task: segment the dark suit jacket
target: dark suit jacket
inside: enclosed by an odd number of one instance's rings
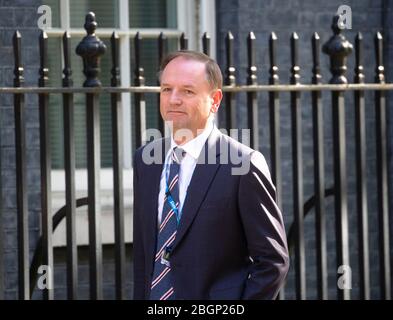
[[[289,268],[289,262],[285,230],[281,213],[275,201],[275,188],[271,181],[268,167],[262,154],[221,133],[218,129],[214,128],[202,151],[191,180],[183,207],[181,218],[171,257],[171,265],[176,299],[275,299]],[[159,184],[166,152],[170,145],[170,140],[166,138],[156,140],[138,149],[134,158],[134,230],[133,234],[134,266],[134,299],[147,299],[149,295],[155,251],[156,240]],[[158,164],[146,164],[141,158],[150,154],[160,160]],[[235,174],[232,169],[240,169],[241,165],[249,168],[243,175]],[[242,164],[237,165],[241,158]]]

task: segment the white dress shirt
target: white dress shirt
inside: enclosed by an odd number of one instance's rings
[[[161,222],[162,213],[164,202],[164,196],[166,188],[166,171],[172,161],[170,156],[175,146],[182,148],[186,153],[186,154],[181,163],[180,167],[178,185],[179,183],[179,214],[181,218],[182,209],[186,196],[188,187],[190,183],[196,164],[203,147],[206,142],[208,137],[214,128],[213,119],[209,119],[205,128],[198,136],[179,147],[173,139],[173,134],[171,138],[171,147],[166,155],[160,182],[160,190],[158,198],[158,223]]]

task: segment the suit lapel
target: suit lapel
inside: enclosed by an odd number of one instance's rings
[[[158,198],[160,183],[161,174],[163,169],[163,165],[165,161],[165,157],[170,147],[170,139],[166,138],[167,139],[162,139],[160,148],[158,150],[153,148],[153,152],[162,152],[162,160],[149,166],[149,170],[145,170],[143,180],[146,181],[146,186],[151,192],[146,192],[147,198],[145,202],[145,210],[146,214],[145,218],[147,234],[146,241],[147,248],[146,252],[150,254],[149,261],[152,261],[152,265],[148,267],[153,268],[154,257],[155,253],[156,244],[157,226]],[[154,235],[153,237],[150,235]]]
[[[211,183],[220,165],[217,158],[220,153],[220,138],[221,134],[219,130],[214,127],[200,155],[190,182],[184,204],[182,210],[182,215],[173,246],[173,250],[180,243],[196,216],[199,210],[199,208],[207,193]]]

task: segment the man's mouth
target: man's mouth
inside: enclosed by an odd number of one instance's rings
[[[169,111],[166,113],[171,114],[187,114],[185,112],[179,111]]]

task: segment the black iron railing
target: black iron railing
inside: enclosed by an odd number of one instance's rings
[[[96,24],[94,14],[89,13],[86,18],[85,28],[88,34],[79,44],[75,52],[83,58],[86,80],[83,88],[73,87],[72,74],[70,62],[71,50],[69,33],[65,32],[63,38],[64,77],[62,88],[47,87],[48,78],[47,55],[47,37],[44,31],[40,37],[40,68],[39,87],[23,87],[23,66],[21,58],[21,34],[16,30],[14,37],[14,51],[15,63],[13,88],[0,88],[0,94],[13,94],[14,99],[18,229],[18,282],[20,299],[30,299],[37,280],[37,267],[42,264],[53,268],[53,255],[52,234],[61,220],[66,217],[67,259],[67,287],[69,299],[77,299],[78,267],[75,216],[77,207],[88,205],[90,262],[90,298],[101,299],[103,290],[102,269],[103,260],[101,238],[99,174],[100,170],[100,122],[98,105],[101,94],[111,94],[114,215],[116,299],[125,298],[125,256],[122,159],[123,153],[121,118],[121,92],[133,92],[136,146],[140,146],[146,129],[146,108],[145,93],[159,93],[159,86],[145,86],[144,69],[140,60],[142,37],[138,32],[134,39],[135,56],[134,85],[130,87],[120,87],[119,38],[115,32],[111,37],[112,73],[111,87],[102,87],[99,80],[100,57],[105,51],[105,47],[95,34]],[[366,128],[364,91],[369,90],[375,91],[375,117],[376,129],[378,214],[379,220],[379,257],[381,298],[389,300],[391,291],[389,235],[386,108],[385,92],[393,89],[393,84],[385,84],[382,57],[383,38],[379,32],[375,38],[376,63],[374,84],[364,84],[362,34],[357,34],[355,41],[356,65],[354,83],[349,85],[345,76],[346,68],[346,58],[352,50],[352,45],[346,40],[338,26],[338,17],[334,18],[332,27],[334,34],[323,47],[323,52],[329,55],[332,77],[329,84],[322,84],[320,72],[320,38],[316,32],[312,38],[312,84],[301,84],[297,34],[293,33],[290,40],[291,50],[291,73],[290,84],[279,84],[278,67],[276,57],[277,36],[272,32],[269,41],[270,73],[268,85],[258,84],[255,56],[257,48],[254,34],[250,32],[247,38],[248,61],[246,85],[236,85],[234,58],[234,38],[230,31],[225,37],[227,66],[224,71],[224,93],[226,129],[237,128],[236,115],[236,97],[239,92],[247,92],[248,126],[251,130],[251,146],[255,149],[260,149],[257,92],[268,92],[270,123],[270,158],[273,180],[277,187],[278,203],[282,208],[282,156],[280,150],[280,92],[290,92],[294,224],[289,229],[288,238],[291,251],[295,257],[296,299],[306,299],[306,277],[304,227],[304,218],[315,207],[316,252],[317,260],[317,290],[319,299],[328,299],[327,242],[325,199],[331,195],[335,200],[336,266],[349,265],[347,182],[345,127],[345,105],[344,92],[353,90],[355,106],[355,128],[358,223],[359,269],[360,295],[362,299],[370,299],[370,259],[369,255],[366,162]],[[31,265],[29,260],[28,212],[26,176],[25,107],[24,98],[26,93],[34,93],[39,95],[41,170],[41,217],[42,225],[41,235]],[[55,93],[62,93],[64,121],[65,205],[53,217],[51,210],[51,164],[48,135],[48,97]],[[77,199],[75,189],[74,97],[76,93],[86,93],[86,125],[88,164],[88,198]],[[305,201],[303,197],[304,174],[302,168],[303,157],[302,150],[301,92],[311,92],[312,106],[314,174],[314,196]],[[333,132],[334,186],[326,188],[324,168],[324,130],[321,91],[331,91]],[[160,61],[168,50],[167,38],[162,32],[158,38],[158,57]],[[205,33],[202,38],[203,52],[210,54],[210,37]],[[339,299],[350,299],[349,289],[337,289]],[[186,49],[189,43],[183,33],[179,39],[179,48]],[[53,290],[44,289],[44,299],[53,299]],[[158,128],[163,134],[165,124],[159,119]],[[280,297],[285,298],[283,290]]]

